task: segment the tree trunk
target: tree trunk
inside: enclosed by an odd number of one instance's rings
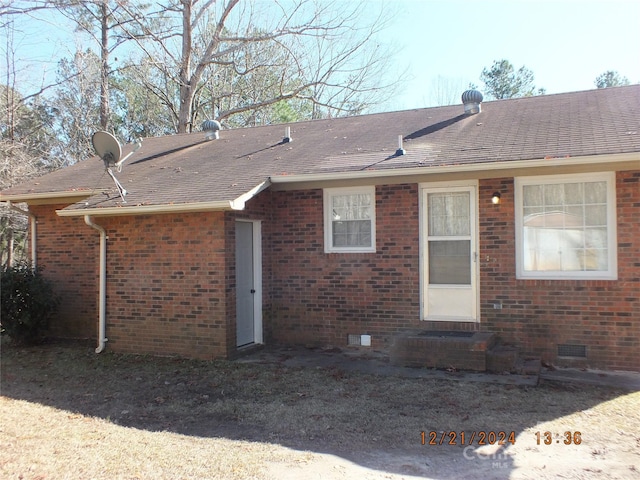
[[[14,233],[12,228],[9,228],[7,232],[7,262],[6,264],[9,268],[13,266],[14,262]]]
[[[108,23],[108,17],[107,0],[103,0],[100,7],[101,9],[101,77],[100,100],[100,124],[102,129],[106,130],[108,126],[110,113],[109,102],[109,88],[108,84],[109,66],[108,32],[109,28]]]
[[[179,76],[180,88],[180,100],[178,124],[178,133],[192,132],[191,115],[192,104],[194,95],[194,90],[191,84],[191,66],[192,44],[192,27],[191,23],[192,7],[192,0],[180,0],[183,5],[182,18],[182,52]]]
[[[6,112],[7,118],[2,120],[6,123],[7,128],[6,138],[13,142],[15,138],[15,107],[14,98],[15,92],[14,88],[15,84],[15,64],[12,52],[14,47],[13,45],[14,23],[13,21],[8,21],[5,25],[7,29],[7,35],[5,55],[6,57],[6,78],[5,83],[6,87],[5,91],[6,95]],[[13,76],[14,82],[11,81]]]

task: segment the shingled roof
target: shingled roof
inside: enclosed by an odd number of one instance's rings
[[[549,159],[569,162],[576,157],[613,156],[640,152],[640,85],[486,102],[478,115],[466,115],[459,105],[290,123],[292,142],[284,142],[285,124],[221,131],[219,140],[206,141],[203,132],[144,139],[142,147],[127,160],[118,178],[128,193],[124,204],[98,156],[3,191],[0,199],[6,201],[87,196],[82,201],[68,207],[61,213],[71,215],[120,209],[123,214],[132,207],[185,206],[204,209],[243,208],[244,201],[273,182],[295,179],[300,181],[340,175],[376,176],[407,173],[416,174],[451,168],[476,169],[502,162],[516,162]],[[398,135],[403,137],[404,155],[396,155]],[[123,153],[130,151],[131,146],[124,146]]]

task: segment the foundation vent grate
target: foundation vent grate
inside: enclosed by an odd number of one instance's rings
[[[348,337],[348,345],[360,346],[361,344],[361,335],[357,334],[349,334]]]
[[[568,344],[558,344],[558,356],[563,357],[586,358],[586,345]]]

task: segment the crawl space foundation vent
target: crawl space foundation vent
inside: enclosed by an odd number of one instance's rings
[[[586,358],[586,345],[566,344],[558,344],[558,356],[563,357]]]
[[[364,346],[368,347],[371,346],[371,335],[348,334],[348,342],[347,342],[349,346]]]

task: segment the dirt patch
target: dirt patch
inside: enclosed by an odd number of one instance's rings
[[[3,346],[2,352],[0,477],[14,478],[84,478],[102,476],[117,478],[422,478],[558,478],[600,478],[604,471],[610,479],[640,477],[640,393],[583,385],[542,384],[536,387],[364,374],[335,367],[302,368],[273,363],[208,362],[104,353],[96,356],[88,346],[50,345],[28,349]]]

